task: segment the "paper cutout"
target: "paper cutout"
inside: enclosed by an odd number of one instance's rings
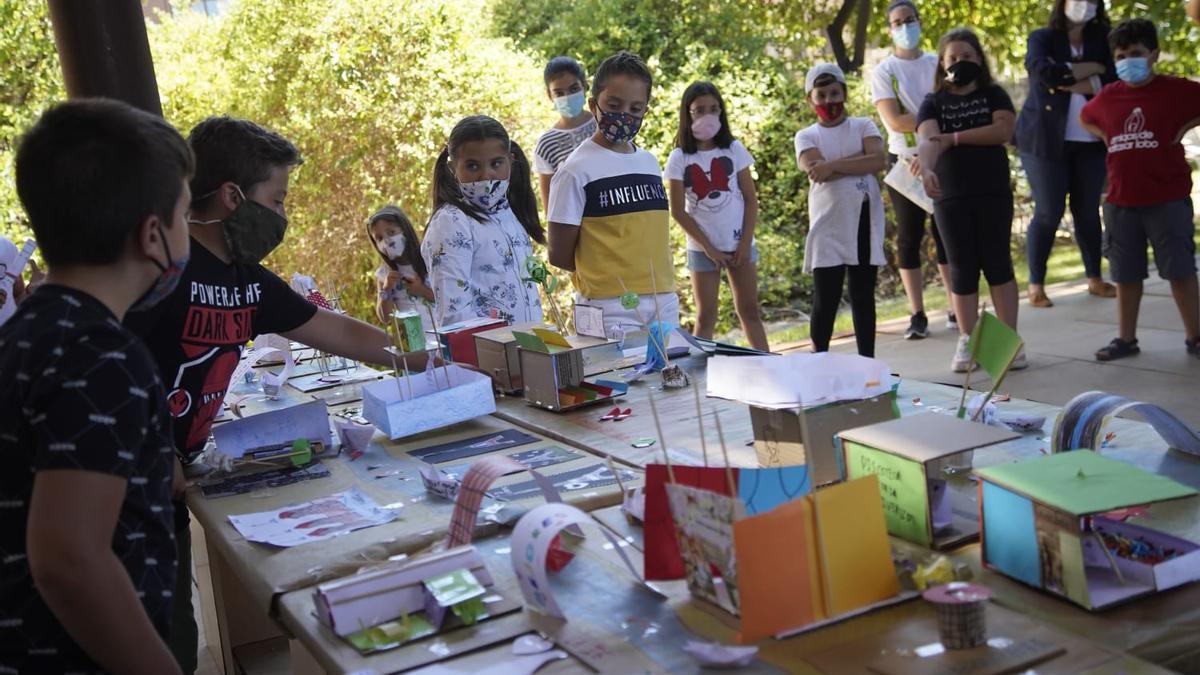
[[[290,446],[296,439],[305,439],[312,443],[320,443],[327,447],[333,445],[326,402],[318,400],[281,409],[266,411],[244,418],[224,423],[213,428],[213,436],[217,449],[222,453],[236,459],[256,451],[279,447]]]
[[[1157,405],[1136,401],[1099,391],[1090,391],[1077,396],[1067,404],[1057,418],[1051,438],[1052,451],[1056,453],[1083,448],[1100,451],[1104,437],[1104,427],[1110,419],[1126,412],[1137,413],[1162,437],[1169,447],[1194,455],[1200,455],[1200,435],[1172,413]]]
[[[598,488],[612,485],[618,482],[611,469],[606,464],[595,464],[558,474],[554,474],[533,480],[495,488],[490,493],[494,498],[509,501],[513,501],[534,497],[539,492],[544,492],[544,483],[549,480],[557,492],[564,492]],[[631,472],[621,469],[621,480],[633,480],[638,477]]]
[[[447,475],[436,467],[428,465],[421,468],[419,472],[424,486],[427,491],[449,501],[454,501],[458,495],[461,484],[460,480]]]
[[[752,515],[768,511],[787,502],[810,493],[811,489],[808,466],[797,466],[766,468],[740,471],[738,475],[738,498],[744,503],[747,515]]]
[[[740,500],[708,491],[677,484],[667,484],[666,489],[685,567],[688,587],[692,594],[705,599],[733,614],[739,614],[736,561],[733,538],[733,523],[745,516],[745,508]]]
[[[998,318],[990,313],[985,312],[980,315],[976,328],[972,331],[970,347],[976,363],[984,369],[993,380],[999,379],[1008,368],[1023,344],[1019,334]]]
[[[507,454],[508,457],[532,469],[538,469],[583,458],[585,454],[578,451],[557,446],[547,446]],[[471,463],[465,463],[439,467],[444,474],[452,478],[461,479],[469,469]]]
[[[725,343],[698,337],[691,334],[681,327],[677,326],[675,330],[690,346],[707,355],[740,356],[768,356],[772,353],[746,347]]]
[[[892,563],[885,522],[877,499],[879,492],[877,478],[867,477],[827,488],[814,494],[814,513],[823,562],[827,606],[830,615],[835,616],[895,595],[899,590]]]
[[[717,643],[707,643],[688,640],[681,649],[694,658],[701,667],[708,668],[740,668],[749,666],[754,660],[758,652],[758,647],[738,647],[728,646]]]
[[[645,578],[650,581],[679,579],[684,577],[685,569],[679,548],[665,487],[668,477],[665,465],[649,464],[646,468],[644,532]],[[701,488],[731,497],[724,468],[710,468],[674,465],[674,479],[677,484]],[[735,484],[739,469],[733,469]]]
[[[1002,572],[1033,586],[1041,586],[1038,544],[1034,521],[1033,503],[1027,498],[985,481],[982,485],[982,517],[987,526],[983,539],[985,559]]]
[[[426,591],[426,616],[432,625],[439,628],[443,625],[447,610],[451,610],[465,625],[473,625],[480,618],[487,615],[481,603],[470,602],[486,594],[486,590],[468,569],[459,569],[452,572],[423,580],[423,585]]]
[[[517,343],[520,348],[543,353],[550,353],[550,349],[542,339],[534,334],[514,330],[512,334]]]
[[[257,336],[254,341],[254,347],[245,351],[229,380],[230,384],[225,399],[229,399],[229,390],[245,379],[246,374],[251,372],[253,368],[261,363],[268,362],[272,359],[281,359],[284,365],[284,369],[277,374],[263,373],[264,393],[275,398],[279,395],[282,384],[286,382],[295,366],[290,341],[275,335],[268,334]],[[282,339],[282,343],[277,342],[276,338]]]
[[[893,387],[889,367],[881,361],[855,355],[826,352],[818,354],[794,353],[779,356],[743,357],[714,356],[708,360],[707,396],[734,400],[769,409],[804,407],[844,400],[871,398],[885,393]]]
[[[895,190],[904,197],[930,214],[934,213],[933,201],[925,191],[922,179],[918,176],[914,176],[909,167],[908,158],[902,157],[901,161],[896,161],[885,176],[883,182]]]
[[[611,533],[578,508],[560,503],[552,503],[536,507],[518,521],[511,538],[511,559],[516,576],[528,608],[552,617],[565,618],[561,609],[551,593],[547,572],[547,559],[553,540],[564,529],[572,525],[592,525],[601,531],[635,579],[640,583],[641,579],[623,548]]]
[[[248,474],[229,476],[201,481],[198,486],[205,497],[211,499],[250,493],[262,489],[278,488],[302,482],[330,476],[329,468],[318,462],[303,466],[291,466]]]
[[[648,336],[644,363],[654,370],[662,370],[668,366],[666,350],[665,346],[669,337],[674,332],[671,324],[659,321],[653,321],[647,327]]]
[[[888,531],[901,538],[927,546],[932,542],[929,527],[928,495],[925,468],[923,464],[865,446],[851,441],[843,440],[847,477],[853,479],[875,474],[879,480],[883,509]]]
[[[534,328],[533,331],[536,336],[542,339],[545,345],[550,348],[558,347],[569,350],[573,346],[558,332],[540,328]]]
[[[1038,501],[1075,515],[1084,515],[1195,495],[1196,490],[1165,477],[1142,470],[1123,462],[1105,457],[1088,450],[1050,455],[1019,463],[998,465],[978,470],[978,474],[988,481],[1000,484]]]
[[[575,330],[578,335],[607,339],[604,323],[604,313],[602,308],[578,303],[574,307],[574,324]]]
[[[502,431],[417,449],[409,452],[410,456],[432,464],[437,464],[457,460],[537,442],[539,438],[515,429],[507,429]]]
[[[245,539],[281,547],[288,547],[320,541],[361,529],[390,522],[398,516],[394,510],[382,508],[356,488],[334,495],[265,512],[229,516],[230,522]]]
[[[355,453],[360,454],[364,453],[368,447],[375,433],[374,427],[366,426],[352,422],[344,422],[340,420],[335,420],[335,424],[342,449],[351,453],[353,458]]]

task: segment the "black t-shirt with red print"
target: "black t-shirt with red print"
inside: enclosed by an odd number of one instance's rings
[[[184,459],[194,457],[204,446],[246,342],[259,334],[288,332],[306,323],[318,309],[295,292],[275,274],[257,264],[225,263],[194,239],[191,243],[191,258],[176,290],[158,305],[144,312],[129,312],[124,322],[145,341],[156,361],[166,390],[176,448]]]

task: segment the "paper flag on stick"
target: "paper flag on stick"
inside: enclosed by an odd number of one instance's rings
[[[1109,419],[1125,412],[1135,412],[1151,425],[1171,448],[1194,455],[1200,455],[1200,435],[1172,413],[1157,405],[1136,401],[1099,391],[1090,391],[1077,396],[1066,405],[1056,421],[1052,437],[1052,451],[1059,452],[1080,449],[1100,450],[1105,437],[1104,427]]]
[[[566,618],[551,593],[547,573],[547,561],[552,545],[561,531],[573,525],[592,525],[601,531],[635,579],[640,583],[641,579],[621,545],[607,529],[601,526],[587,514],[574,507],[560,503],[540,505],[521,518],[514,529],[511,540],[511,560],[527,606],[531,609],[552,617]]]

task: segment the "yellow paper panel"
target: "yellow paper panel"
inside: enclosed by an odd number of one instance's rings
[[[828,612],[831,617],[892,597],[898,593],[898,584],[893,566],[877,476],[871,475],[820,490],[814,496],[816,527],[820,546]]]

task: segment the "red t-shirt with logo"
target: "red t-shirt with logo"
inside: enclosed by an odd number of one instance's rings
[[[1200,118],[1200,83],[1165,75],[1156,75],[1153,81],[1143,87],[1132,87],[1123,82],[1111,83],[1083,107],[1081,120],[1101,129],[1108,143],[1107,167],[1110,184],[1106,201],[1118,206],[1133,207],[1160,204],[1191,197],[1191,170],[1178,137],[1188,123]]]

